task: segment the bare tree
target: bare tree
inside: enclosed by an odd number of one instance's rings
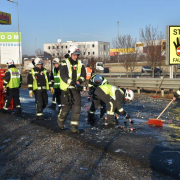
[[[137,55],[137,51],[136,53],[134,49],[134,52],[131,52],[132,48],[134,48],[136,43],[136,39],[134,39],[129,35],[122,35],[124,36],[119,36],[114,40],[113,41],[113,46],[117,49],[122,49],[123,47],[124,51],[121,55],[119,53],[118,55],[118,64],[119,62],[123,63],[124,68],[126,69],[127,76],[128,78],[128,70],[130,70],[131,74],[132,77],[132,73],[134,70],[136,65]]]
[[[152,70],[152,77],[154,77],[154,70],[156,65],[161,66],[163,61],[162,51],[162,39],[164,39],[164,35],[160,32],[158,32],[158,27],[154,28],[153,26],[149,25],[144,28],[146,29],[140,29],[140,41],[144,42],[145,46],[145,48],[147,55],[146,60],[148,65],[151,66]]]
[[[41,58],[44,57],[44,51],[40,50],[42,49],[37,49],[35,52],[36,56]]]

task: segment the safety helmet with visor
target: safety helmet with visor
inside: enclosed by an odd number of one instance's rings
[[[59,63],[58,64],[60,63],[60,59],[58,58],[54,58],[53,60],[53,64]]]
[[[132,101],[134,98],[134,92],[132,90],[126,89],[125,95],[125,99],[129,99],[127,100]]]
[[[43,60],[40,58],[35,58],[34,61],[35,65],[43,65]]]
[[[80,55],[81,54],[80,50],[76,45],[72,45],[72,47],[71,45],[68,51],[69,55],[72,56],[70,55],[74,54]]]
[[[10,59],[9,59],[6,64],[8,65],[6,66],[14,65],[14,60]]]
[[[95,74],[94,81],[94,85],[97,86],[101,85],[103,81],[103,76],[98,74],[96,76]]]

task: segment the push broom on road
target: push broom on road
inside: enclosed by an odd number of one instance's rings
[[[158,119],[149,119],[147,123],[150,125],[161,126],[163,126],[163,120],[159,119],[161,116],[170,105],[174,100],[173,98],[171,101],[161,113],[157,118]]]

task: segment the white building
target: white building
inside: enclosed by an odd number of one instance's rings
[[[61,43],[63,42],[57,43],[48,43],[44,44],[44,58],[46,59],[50,59],[48,58],[59,56],[61,57],[64,56],[67,52],[68,54],[68,50],[71,45],[76,45],[80,50],[83,57],[90,58],[92,57],[97,58],[102,58],[103,61],[104,59],[109,60],[110,58],[110,43],[108,42],[96,41],[84,42],[80,42],[68,41],[65,43]]]

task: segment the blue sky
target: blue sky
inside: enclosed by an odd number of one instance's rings
[[[165,34],[166,25],[180,25],[179,11],[180,1],[176,0],[151,0],[147,1],[141,0],[131,0],[127,1],[123,0],[77,0],[79,1],[68,0],[13,0],[18,2],[19,14],[19,21],[20,31],[22,34],[22,45],[23,55],[35,55],[35,37],[36,39],[36,48],[39,48],[43,50],[43,43],[55,43],[57,40],[62,38],[62,42],[66,42],[67,40],[80,41],[101,41],[110,42],[112,48],[113,48],[112,43],[113,38],[117,37],[118,32],[117,21],[119,21],[119,35],[124,35],[129,34],[139,42],[139,30],[151,24],[154,27],[158,27],[158,30]],[[12,25],[0,25],[0,32],[17,32],[17,5],[6,0],[0,0],[0,11],[10,13],[12,18]],[[62,31],[62,37],[60,36]]]

